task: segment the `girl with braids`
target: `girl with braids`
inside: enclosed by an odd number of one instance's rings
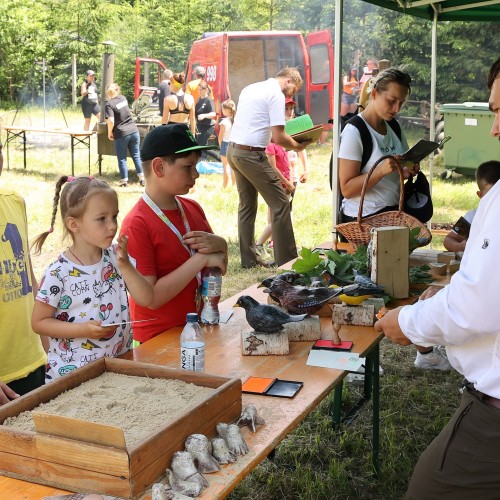
[[[63,176],[57,181],[50,229],[36,238],[32,245],[39,254],[48,235],[53,231],[59,200],[64,234],[71,237],[72,243],[44,273],[36,297],[32,318],[32,329],[40,335],[50,337],[46,378],[46,383],[101,357],[116,357],[130,349],[132,342],[129,309],[125,283],[136,302],[147,308],[153,299],[152,287],[136,270],[128,258],[126,237],[121,237],[117,244],[113,246],[113,240],[117,232],[118,200],[116,192],[104,181],[90,177],[71,177]]]

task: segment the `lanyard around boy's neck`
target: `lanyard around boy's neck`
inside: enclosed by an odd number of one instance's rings
[[[191,257],[197,252],[190,248],[184,241],[183,237],[179,231],[160,208],[156,204],[149,196],[145,191],[142,196],[142,197],[145,202],[153,211],[167,226],[177,237],[182,245],[186,250]],[[181,202],[176,196],[175,199],[176,203],[180,211],[184,227],[187,233],[191,231],[188,220]],[[201,285],[201,271],[196,276],[197,281],[199,286]]]

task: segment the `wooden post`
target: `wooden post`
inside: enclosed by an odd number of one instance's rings
[[[372,258],[371,279],[378,284],[385,287],[385,291],[395,298],[407,298],[409,295],[409,229],[406,225],[401,227],[386,227],[374,228],[372,231]]]

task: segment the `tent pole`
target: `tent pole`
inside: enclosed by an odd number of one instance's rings
[[[429,139],[431,141],[435,139],[435,123],[436,91],[437,58],[437,28],[438,14],[436,10],[434,12],[431,35],[432,38],[431,43],[431,101],[430,116]],[[434,152],[430,157],[429,168],[430,193],[432,197],[432,185],[434,166]],[[429,220],[429,225],[432,223]]]
[[[343,0],[335,0],[335,21],[334,52],[334,94],[333,119],[334,117],[333,130],[332,150],[333,157],[331,177],[332,181],[332,229],[333,243],[336,244],[337,240],[337,232],[335,228],[338,222],[338,212],[340,192],[338,186],[338,156],[340,144],[340,90],[342,86],[342,50],[343,28]]]

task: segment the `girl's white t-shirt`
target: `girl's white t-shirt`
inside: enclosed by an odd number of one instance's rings
[[[363,206],[363,218],[389,206],[398,205],[399,201],[400,180],[398,171],[386,176],[382,179],[365,194]],[[401,141],[389,125],[387,125],[387,132],[385,136],[376,131],[365,121],[373,141],[373,147],[372,154],[360,173],[368,173],[377,160],[383,156],[391,154],[395,155],[405,153],[408,149],[408,144],[403,132]],[[363,147],[360,134],[357,128],[351,124],[347,124],[342,133],[339,154],[339,158],[358,161],[362,160]],[[344,198],[342,203],[343,213],[351,217],[357,217],[360,200],[360,195],[349,199]]]
[[[42,277],[36,299],[55,308],[54,317],[60,321],[80,323],[90,320],[101,320],[103,325],[110,324],[119,324],[111,334],[105,334],[99,339],[77,338],[62,338],[50,337],[46,377],[46,383],[102,357],[116,357],[128,351],[132,344],[132,332],[126,286],[117,266],[116,245],[103,250],[101,259],[97,264],[86,266],[72,263],[62,253],[54,263],[50,264]]]
[[[229,142],[229,138],[232,126],[232,122],[230,118],[226,117],[221,120],[220,125],[224,125],[224,132],[222,140],[224,142]]]

